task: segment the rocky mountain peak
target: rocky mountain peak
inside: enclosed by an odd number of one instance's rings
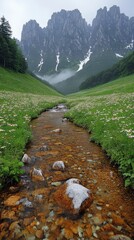
[[[63,31],[65,30],[73,29],[73,31],[75,27],[77,30],[80,26],[80,28],[84,26],[85,27],[87,27],[87,23],[86,23],[85,19],[83,19],[79,10],[76,9],[71,11],[61,10],[61,11],[57,13],[53,13],[52,17],[51,18],[48,22],[47,28],[48,30],[52,30],[53,28],[54,32],[57,28]],[[65,28],[67,27],[68,29]],[[61,32],[63,33],[65,32]]]
[[[89,69],[88,74],[94,74],[109,67],[120,59],[129,51],[134,50],[134,17],[130,19],[122,13],[120,13],[120,8],[115,5],[108,10],[107,7],[102,8],[97,11],[97,15],[93,21],[92,26],[88,25],[78,9],[67,11],[63,9],[59,12],[53,14],[46,27],[42,29],[35,20],[31,20],[23,26],[21,42],[21,46],[24,54],[28,61],[30,70],[40,75],[57,73],[65,69],[73,69],[73,71],[80,72],[89,64],[93,65]],[[84,80],[82,75],[80,79]]]
[[[97,16],[98,18],[106,15],[107,13],[107,7],[103,7],[105,8],[100,8],[97,12],[96,18]]]
[[[110,51],[119,52],[124,55],[124,48],[127,43],[131,41],[131,34],[130,34],[132,25],[130,22],[129,18],[124,14],[120,13],[120,9],[118,6],[114,5],[108,11],[106,7],[102,8],[104,9],[98,9],[96,17],[93,21],[91,36],[91,44],[95,52],[96,51],[104,51],[109,49]]]
[[[31,20],[24,25],[23,26],[21,38],[22,40],[24,36],[25,39],[26,36],[30,38],[31,37],[35,37],[37,32],[37,31],[41,31],[42,30],[38,23],[37,24],[36,20]]]
[[[61,69],[68,68],[75,66],[79,61],[79,60],[84,58],[87,53],[89,49],[89,45],[90,29],[85,20],[82,16],[79,10],[76,9],[72,11],[61,10],[60,12],[54,13],[51,18],[48,22],[46,29],[41,29],[38,24],[34,21],[30,21],[23,26],[22,36],[22,40],[23,51],[25,55],[28,48],[27,45],[27,38],[29,38],[30,46],[30,50],[31,54],[27,54],[28,59],[31,64],[33,58],[32,54],[36,54],[36,59],[38,59],[38,64],[36,65],[35,72],[56,72]],[[35,45],[39,45],[36,48]],[[45,64],[43,63],[45,58]],[[62,63],[61,61],[62,58]]]
[[[114,17],[113,18],[117,17],[115,16],[120,16],[120,8],[117,6],[116,5],[112,6],[109,10],[109,14]]]
[[[99,25],[102,25],[106,23],[107,22],[107,18],[108,14],[107,9],[105,6],[103,9],[101,7],[97,12],[97,14],[92,23],[92,29],[98,28]]]

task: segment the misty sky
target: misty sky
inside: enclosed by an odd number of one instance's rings
[[[5,18],[9,21],[13,33],[13,37],[17,37],[20,41],[21,36],[22,26],[31,19],[35,19],[39,24],[42,27],[46,27],[48,20],[50,19],[53,12],[57,12],[61,10],[62,9],[68,10],[79,9],[82,14],[83,18],[85,18],[88,23],[92,24],[92,20],[96,15],[96,13],[99,8],[103,8],[105,5],[109,9],[111,6],[116,5],[120,7],[121,12],[130,17],[134,16],[134,0],[0,0],[0,17],[5,16]]]

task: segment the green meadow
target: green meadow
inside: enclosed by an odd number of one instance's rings
[[[44,84],[43,82],[38,80],[32,76],[28,74],[23,74],[11,71],[12,70],[7,70],[3,68],[0,67],[0,91],[11,91],[16,92],[38,94],[38,95],[61,96],[57,91]]]
[[[122,78],[100,86],[74,94],[71,94],[68,98],[68,107],[71,109],[66,113],[66,117],[67,117],[76,124],[85,128],[92,133],[90,141],[93,141],[102,146],[113,163],[117,165],[125,180],[125,187],[129,186],[134,187],[134,75],[130,75],[130,76]]]
[[[16,73],[0,68],[0,180],[1,178],[0,186],[1,188],[5,184],[20,180],[19,176],[22,172],[21,168],[22,164],[21,159],[25,151],[26,144],[32,137],[30,126],[31,119],[37,117],[39,113],[53,107],[54,106],[61,102],[65,102],[69,109],[65,116],[67,117],[76,124],[85,128],[92,132],[90,141],[94,141],[104,149],[112,162],[118,166],[119,170],[122,174],[125,181],[125,187],[129,186],[134,187],[134,123],[133,119],[134,115],[134,74],[91,89],[82,91],[78,93],[69,95],[65,97],[61,95],[53,89],[28,74],[22,74]]]

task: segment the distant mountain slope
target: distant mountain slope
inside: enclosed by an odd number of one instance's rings
[[[81,90],[84,89],[93,87],[98,85],[103,84],[107,82],[109,82],[122,76],[126,76],[134,73],[134,52],[131,53],[131,54],[121,60],[111,68],[98,74],[87,79],[86,81],[81,84],[80,88]]]
[[[118,60],[115,55],[110,51],[106,51],[104,52],[98,56],[92,55],[94,56],[91,56],[90,62],[85,65],[83,69],[70,78],[58,83],[54,85],[56,89],[57,89],[64,94],[67,94],[72,93],[78,91],[81,84],[83,82],[90,76],[92,76],[102,71],[103,70],[105,70],[112,66],[114,63],[118,62]]]
[[[75,71],[75,75],[62,83],[62,82],[55,85],[58,89],[65,93],[68,93],[78,91],[80,84],[89,77],[94,75],[110,67],[130,52],[134,50],[134,17],[130,18],[125,15],[126,14],[120,13],[119,7],[113,6],[108,11],[106,7],[97,11],[97,14],[92,23],[92,25],[87,24],[78,9],[71,11],[62,10],[59,12],[53,14],[46,27],[42,29],[35,20],[31,20],[23,26],[21,41],[21,47],[24,54],[27,59],[29,68],[31,71],[38,75],[43,76],[49,75],[62,72],[62,70],[69,69]]]
[[[23,74],[14,72],[0,67],[0,91],[9,91],[20,92],[38,94],[45,95],[49,95],[60,96],[60,94],[55,90],[46,85],[42,82],[32,76],[28,74]]]

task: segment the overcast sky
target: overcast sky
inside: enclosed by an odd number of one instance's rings
[[[111,6],[116,5],[120,7],[121,12],[130,17],[134,16],[134,0],[0,0],[0,17],[5,16],[5,17],[9,22],[11,26],[12,32],[14,37],[18,38],[20,40],[21,36],[22,26],[31,19],[35,19],[39,24],[41,27],[45,27],[53,12],[57,12],[61,10],[62,9],[68,10],[79,9],[82,14],[83,18],[85,18],[88,23],[92,24],[92,20],[96,15],[96,13],[99,8],[103,8],[105,5],[109,9]]]

